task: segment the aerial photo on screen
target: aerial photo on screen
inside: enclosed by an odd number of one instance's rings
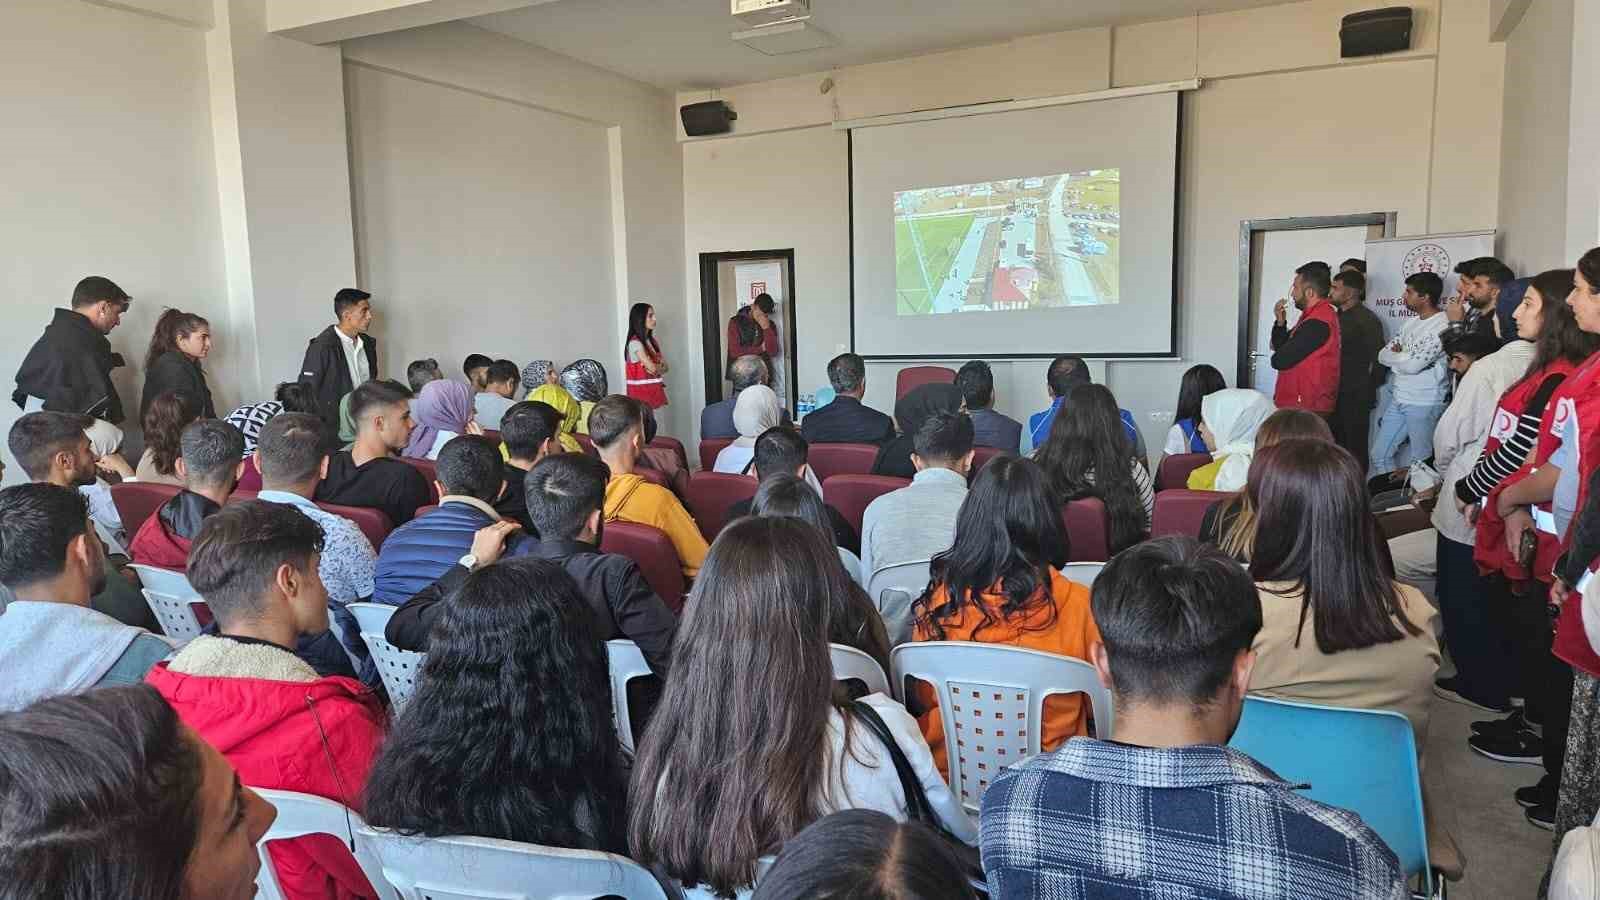
[[[1083,172],[1009,179],[966,185],[925,188],[894,193],[897,313],[902,316],[975,311],[1018,310],[1119,303],[1120,170],[1098,169]]]

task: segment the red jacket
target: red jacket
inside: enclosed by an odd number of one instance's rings
[[[1280,408],[1291,407],[1304,409],[1326,415],[1333,411],[1336,404],[1340,374],[1340,330],[1336,310],[1331,302],[1321,301],[1304,312],[1291,334],[1309,321],[1322,321],[1329,330],[1329,339],[1299,363],[1278,373],[1274,397],[1274,404]]]
[[[307,793],[338,801],[360,813],[365,782],[384,734],[385,713],[375,695],[354,679],[335,676],[308,682],[188,675],[171,671],[166,661],[151,669],[146,678],[178,712],[181,720],[225,755],[247,786]],[[342,839],[324,834],[271,843],[269,850],[282,891],[288,900],[346,900],[378,897]]]
[[[775,323],[762,330],[755,342],[747,344],[741,340],[738,315],[731,317],[727,325],[727,361],[729,365],[741,356],[748,355],[761,356],[768,359],[779,352],[779,343]]]
[[[129,545],[129,555],[134,563],[172,570],[185,570],[191,541],[169,530],[164,524],[160,515],[152,515],[147,517]]]

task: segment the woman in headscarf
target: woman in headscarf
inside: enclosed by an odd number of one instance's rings
[[[481,435],[484,431],[476,424],[472,389],[466,383],[448,380],[436,380],[425,385],[419,393],[412,411],[415,424],[407,448],[402,452],[403,457],[436,460],[440,449],[450,440],[464,433]]]
[[[896,404],[894,417],[899,433],[881,448],[874,462],[872,474],[911,478],[915,476],[916,470],[911,459],[916,434],[926,420],[937,413],[961,411],[963,400],[961,392],[954,384],[937,383],[918,386],[900,398]]]
[[[297,382],[283,382],[276,386],[274,400],[240,406],[227,414],[224,420],[238,429],[245,438],[244,457],[252,457],[262,430],[271,419],[284,412],[317,412],[315,401],[304,384]]]
[[[1275,409],[1270,399],[1258,391],[1240,388],[1218,390],[1205,396],[1201,405],[1201,421],[1198,428],[1213,456],[1213,462],[1193,471],[1186,484],[1189,489],[1231,492],[1241,490],[1245,485],[1254,453],[1257,431]]]
[[[557,437],[565,452],[583,452],[583,448],[573,435],[576,430],[582,411],[577,401],[563,388],[558,384],[552,382],[541,385],[532,390],[525,399],[529,401],[540,401],[553,407],[562,417],[558,427]]]
[[[750,473],[754,457],[754,447],[757,438],[770,428],[782,425],[784,420],[782,407],[777,395],[770,387],[758,384],[744,389],[737,395],[732,418],[740,436],[718,453],[712,471],[733,474]],[[807,481],[821,496],[821,485],[808,467],[806,475]]]
[[[544,385],[557,383],[556,375],[557,371],[554,362],[550,360],[534,360],[524,367],[521,374],[521,382],[523,389],[531,392]]]
[[[595,403],[608,394],[607,374],[603,365],[594,359],[584,358],[571,363],[559,373],[559,382],[579,404],[580,412],[576,426],[577,433],[587,434],[587,418]]]

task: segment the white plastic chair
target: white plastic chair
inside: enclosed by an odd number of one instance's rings
[[[847,573],[856,584],[864,588],[865,586],[861,560],[854,553],[840,546],[837,551],[842,564]]]
[[[891,648],[911,640],[913,628],[912,604],[923,593],[928,583],[931,560],[921,560],[879,568],[871,574],[868,580],[867,593],[882,616]]]
[[[647,870],[627,858],[603,852],[556,848],[495,839],[461,836],[431,838],[402,835],[364,825],[357,831],[358,846],[364,841],[379,860],[383,877],[396,889],[401,900],[587,900],[612,894],[634,900],[666,900],[666,892]]]
[[[268,842],[317,834],[333,835],[349,846],[354,843],[354,857],[374,889],[386,900],[394,896],[376,857],[357,832],[366,826],[361,817],[341,804],[321,797],[288,791],[251,788],[277,809],[277,817],[257,846],[261,867],[256,880],[257,900],[284,900],[267,847]]]
[[[1063,565],[1059,570],[1064,577],[1071,581],[1087,586],[1091,586],[1107,563],[1104,562],[1074,562]]]
[[[868,654],[855,648],[833,642],[830,646],[830,652],[835,680],[857,679],[864,683],[869,691],[893,697],[887,677],[878,663]]]
[[[167,637],[180,646],[202,634],[202,627],[191,605],[202,601],[199,594],[189,583],[184,572],[135,564],[130,566],[140,578],[143,596]]]
[[[351,603],[345,607],[355,617],[360,629],[360,635],[371,654],[390,699],[393,711],[398,714],[414,691],[416,679],[426,659],[426,653],[400,650],[385,639],[385,628],[396,607],[378,603]]]
[[[1087,695],[1093,710],[1096,735],[1112,735],[1113,711],[1110,692],[1100,684],[1095,669],[1084,661],[1051,653],[1003,645],[960,641],[906,643],[891,652],[893,684],[903,687],[908,677],[931,684],[937,693],[945,739],[951,786],[969,812],[976,816],[983,793],[1001,769],[1042,752],[1043,703],[1052,695],[1079,693]]]
[[[733,900],[750,900],[754,893],[756,884],[765,876],[775,863],[776,859],[776,853],[758,858],[756,864],[756,881],[749,886],[736,890]],[[675,883],[683,896],[683,900],[722,900],[710,888],[697,885],[686,887],[679,883]]]
[[[612,694],[614,721],[618,737],[624,749],[631,755],[634,751],[633,732],[627,694],[628,683],[636,678],[649,676],[652,672],[634,641],[625,639],[614,639],[607,642],[608,667]]]

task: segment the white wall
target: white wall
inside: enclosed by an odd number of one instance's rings
[[[1518,271],[1536,272],[1574,263],[1566,252],[1568,169],[1569,99],[1573,92],[1572,74],[1573,0],[1541,0],[1531,4],[1506,42],[1503,148],[1500,187],[1503,232],[1498,243],[1501,256]]]

